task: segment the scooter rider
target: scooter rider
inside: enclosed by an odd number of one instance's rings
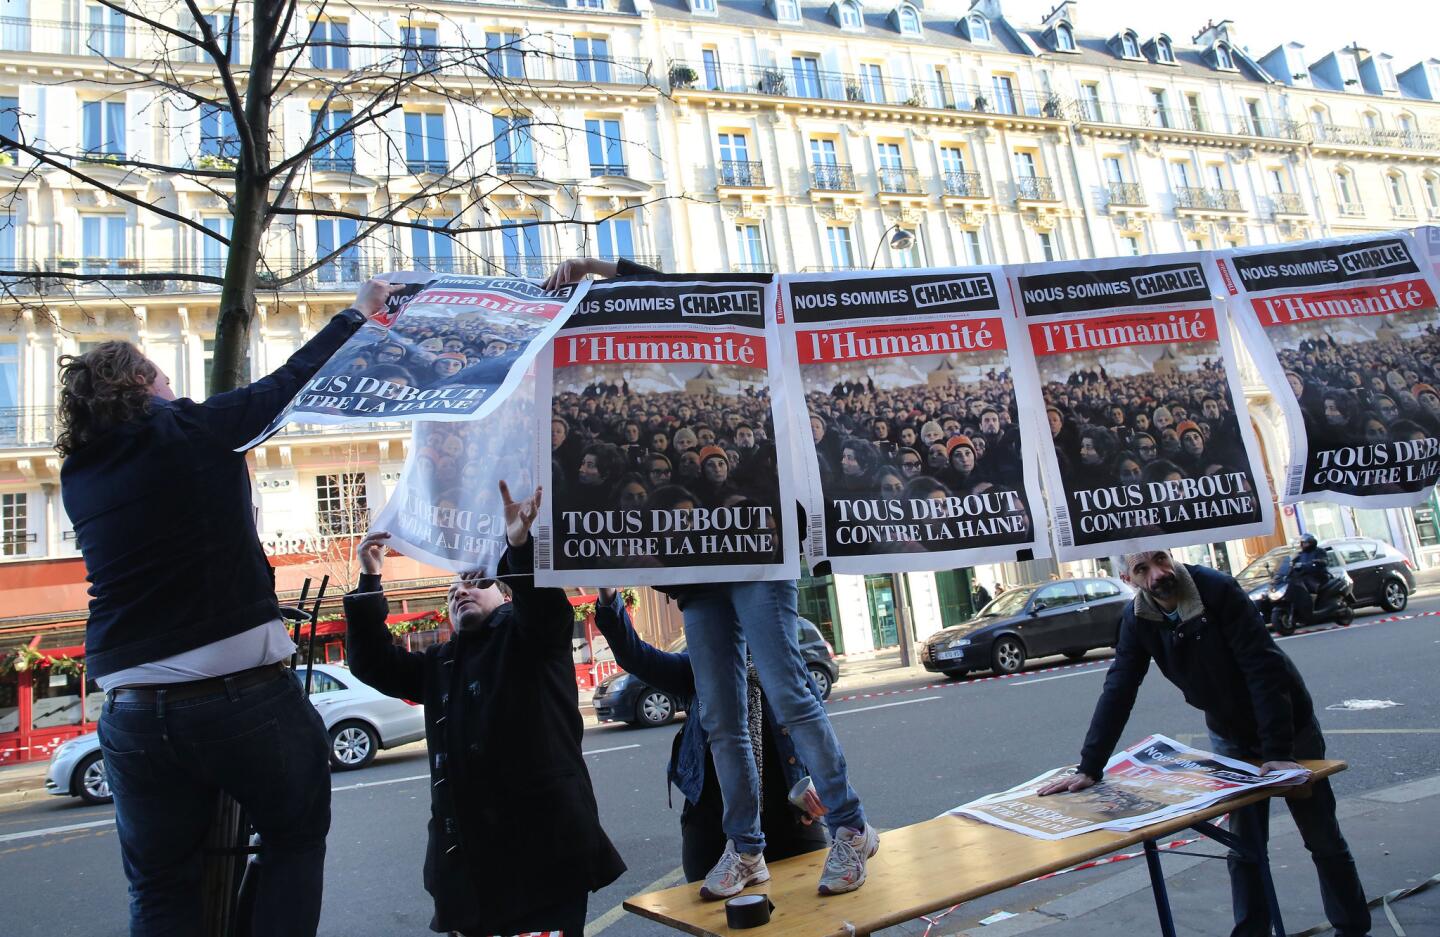
[[[1314,608],[1314,599],[1329,577],[1328,563],[1325,552],[1319,548],[1317,540],[1313,534],[1307,533],[1301,536],[1300,549],[1291,560],[1286,600],[1290,607],[1293,618],[1296,622],[1308,622],[1312,619]]]

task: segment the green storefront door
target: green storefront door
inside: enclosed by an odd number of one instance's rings
[[[899,642],[895,606],[895,599],[891,576],[883,574],[872,574],[865,577],[866,592],[869,609],[874,644],[877,649],[898,646]]]

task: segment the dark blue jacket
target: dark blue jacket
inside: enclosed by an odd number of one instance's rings
[[[91,598],[85,638],[88,675],[95,677],[172,656],[240,633],[279,617],[272,570],[258,540],[246,456],[233,450],[255,438],[364,320],[357,311],[338,315],[273,374],[245,387],[201,401],[151,399],[149,413],[119,426],[68,456],[61,467],[61,494],[87,569]]]
[[[1259,752],[1265,761],[1293,760],[1293,740],[1298,730],[1308,727],[1314,719],[1313,705],[1300,673],[1271,637],[1256,607],[1232,576],[1204,567],[1187,565],[1202,609],[1174,626],[1137,615],[1134,600],[1123,613],[1116,650],[1083,747],[1079,771],[1098,779],[1124,728],[1151,660],[1182,692],[1186,701],[1205,713],[1207,726],[1217,735]]]
[[[617,591],[614,601],[608,604],[597,602],[595,617],[597,627],[608,641],[616,661],[622,669],[648,684],[675,697],[693,714],[693,703],[696,693],[694,675],[688,653],[673,653],[660,650],[647,643],[635,632],[623,603],[622,595]],[[690,804],[699,803],[705,779],[708,736],[698,717],[691,715],[683,723],[667,769],[667,782],[676,786]],[[773,719],[769,705],[764,705],[764,716],[783,760],[788,784],[792,786],[809,773],[798,756],[790,738]],[[824,699],[812,676],[808,685],[817,698]]]
[[[1292,557],[1289,576],[1295,579],[1312,578],[1322,583],[1329,578],[1328,561],[1324,550],[1318,547],[1312,550],[1300,550]]]

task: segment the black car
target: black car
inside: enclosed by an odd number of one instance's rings
[[[1416,584],[1413,567],[1408,557],[1390,544],[1370,538],[1351,537],[1321,540],[1317,546],[1326,552],[1328,565],[1333,569],[1341,568],[1350,576],[1355,607],[1378,606],[1391,613],[1405,609]],[[1284,563],[1299,550],[1298,543],[1275,548],[1252,561],[1235,577],[1253,601],[1262,604],[1270,590],[1271,581]]]
[[[650,686],[632,675],[620,672],[603,680],[596,688],[592,702],[598,722],[623,722],[636,726],[659,726],[670,723],[682,708],[679,701],[668,693]],[[801,617],[798,621],[798,636],[800,649],[808,670],[818,685],[824,698],[828,698],[839,675],[839,666],[831,647],[814,624]],[[686,643],[683,635],[666,649],[675,653],[686,651]]]
[[[1092,649],[1116,645],[1120,619],[1134,592],[1117,578],[1081,578],[1020,586],[1007,590],[984,607],[974,619],[943,630],[927,639],[920,655],[925,669],[957,678],[972,670],[989,669],[999,675],[1019,672],[1027,660],[1061,653],[1076,660]]]

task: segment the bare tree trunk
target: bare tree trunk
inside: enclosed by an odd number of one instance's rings
[[[264,180],[249,179],[242,170],[237,176],[233,226],[219,306],[212,371],[207,393],[211,395],[237,388],[242,382],[249,345],[250,326],[255,312],[255,296],[268,193]]]

